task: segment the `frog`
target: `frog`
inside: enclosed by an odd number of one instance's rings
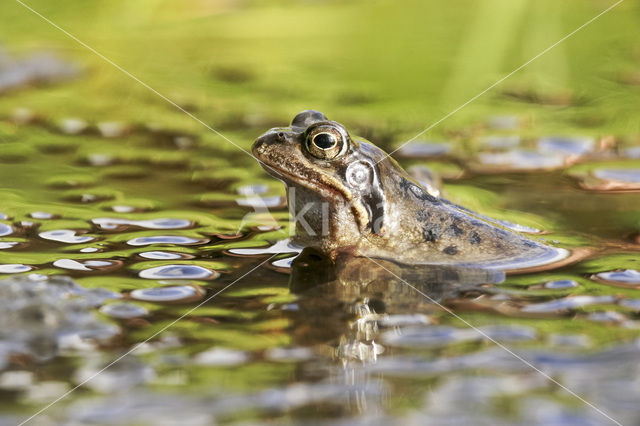
[[[256,139],[251,151],[266,172],[285,183],[289,210],[295,222],[295,233],[292,242],[303,247],[310,247],[331,258],[346,254],[352,256],[387,260],[406,265],[451,265],[507,271],[527,271],[540,266],[564,261],[570,256],[568,251],[510,229],[499,222],[456,204],[426,189],[383,150],[365,139],[351,135],[343,125],[314,110],[305,110],[296,115],[289,126],[273,128]]]

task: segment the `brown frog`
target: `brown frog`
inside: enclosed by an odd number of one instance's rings
[[[341,124],[327,119],[322,113],[310,110],[299,113],[293,120],[290,128],[274,128],[258,138],[253,145],[253,154],[268,172],[284,182],[287,187],[289,208],[296,221],[296,236],[293,241],[303,246],[314,248],[333,258],[342,253],[389,260],[405,264],[452,265],[508,270],[520,270],[560,261],[568,256],[568,252],[522,236],[497,222],[431,194],[404,171],[400,165],[379,148],[363,139],[352,137]]]

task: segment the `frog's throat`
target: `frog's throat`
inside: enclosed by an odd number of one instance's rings
[[[294,175],[285,171],[278,167],[270,166],[271,170],[279,175],[278,178],[282,180],[286,186],[291,187],[301,186],[312,191],[320,194],[321,198],[329,199],[335,201],[342,201],[349,206],[352,213],[356,219],[360,232],[364,234],[370,232],[373,227],[373,218],[370,211],[362,201],[348,188],[338,181],[334,180],[329,181],[322,175],[318,175],[316,181],[301,175]]]

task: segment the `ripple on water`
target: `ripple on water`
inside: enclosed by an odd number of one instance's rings
[[[91,221],[102,230],[116,230],[130,226],[143,228],[146,229],[164,229],[183,229],[191,227],[194,224],[190,221],[185,219],[164,218],[145,220],[133,220],[114,218],[96,218]]]
[[[627,320],[627,317],[620,313],[615,311],[603,311],[601,312],[594,312],[588,315],[589,320],[598,322],[617,323],[622,322]]]
[[[486,167],[501,170],[542,170],[559,168],[564,165],[564,157],[556,153],[540,153],[533,151],[529,151],[516,149],[507,152],[491,153],[480,153],[479,158],[480,162]]]
[[[180,253],[169,252],[161,251],[150,251],[138,253],[139,256],[146,259],[157,260],[169,260],[180,259],[191,258],[192,256]]]
[[[115,158],[109,154],[97,153],[92,153],[87,155],[86,160],[91,166],[97,167],[101,167],[109,165],[115,163]]]
[[[6,224],[2,223],[0,223],[0,237],[9,235],[14,232],[13,231],[12,227]]]
[[[194,362],[199,365],[222,366],[228,366],[241,364],[246,362],[249,360],[249,356],[245,352],[224,348],[216,347],[209,350],[196,354],[194,358]]]
[[[3,358],[11,352],[31,356],[40,361],[50,359],[56,355],[59,348],[72,337],[82,340],[87,338],[100,339],[110,339],[120,331],[113,325],[98,320],[93,314],[92,308],[107,299],[119,296],[106,290],[100,289],[84,289],[68,277],[56,275],[48,276],[36,274],[25,276],[16,276],[0,281],[0,322],[6,330],[14,330],[19,332],[0,333],[0,369],[5,367]]]
[[[605,180],[612,180],[629,183],[640,183],[640,169],[598,169],[593,172],[594,176],[600,179]]]
[[[290,258],[280,259],[275,261],[271,263],[271,265],[277,268],[290,269],[293,261],[296,257],[288,257]]]
[[[635,191],[640,190],[640,168],[615,168],[615,166],[608,168],[598,168],[592,171],[590,176],[578,175],[579,183],[584,189],[599,191]]]
[[[100,250],[99,248],[95,247],[86,247],[81,249],[80,248],[79,252],[84,253],[92,253],[99,252]]]
[[[244,185],[237,188],[236,190],[238,194],[247,196],[265,194],[269,189],[267,185],[261,184],[252,184],[248,185]]]
[[[623,155],[629,158],[636,159],[640,159],[640,146],[636,146],[634,147],[630,147],[622,150]]]
[[[167,286],[165,287],[147,288],[134,290],[128,295],[133,299],[146,302],[165,303],[183,303],[196,301],[202,299],[206,293],[202,288],[195,286]]]
[[[133,246],[141,246],[157,244],[184,245],[192,245],[203,244],[209,241],[205,239],[198,239],[182,236],[151,236],[149,237],[138,237],[130,240],[126,243]]]
[[[206,280],[218,278],[219,273],[215,271],[196,265],[173,265],[167,265],[150,268],[139,272],[139,277],[147,279],[154,279],[158,280],[167,279],[202,279]]]
[[[281,362],[304,361],[313,358],[314,354],[311,348],[303,347],[276,347],[267,349],[264,354],[265,359],[270,361]]]
[[[75,118],[65,118],[61,120],[58,124],[59,129],[66,134],[75,135],[81,133],[86,130],[88,126],[87,122],[81,119]]]
[[[277,196],[264,197],[258,196],[247,196],[246,198],[236,199],[236,204],[242,207],[263,208],[273,208],[282,206],[286,205],[285,197]]]
[[[124,123],[118,122],[101,122],[96,125],[99,132],[103,137],[108,138],[116,138],[124,136],[128,131],[128,127]]]
[[[491,135],[480,138],[480,143],[485,147],[489,149],[496,150],[504,150],[516,148],[520,143],[520,136],[516,135]]]
[[[628,308],[634,311],[639,312],[640,312],[640,299],[624,299],[619,302],[620,305]]]
[[[598,273],[592,276],[592,279],[603,283],[620,286],[627,287],[636,287],[640,286],[640,271],[635,270],[631,269],[627,269],[623,270],[619,270],[603,272]]]
[[[287,239],[276,242],[274,245],[268,247],[260,248],[246,248],[228,249],[229,253],[239,255],[247,255],[249,256],[254,255],[269,254],[292,253],[300,253],[302,250],[302,248],[293,244]]]
[[[564,137],[553,136],[541,138],[538,142],[538,148],[540,152],[549,153],[558,153],[564,155],[572,155],[579,156],[584,155],[593,151],[595,146],[595,141],[593,138],[583,137]]]
[[[120,213],[131,213],[137,210],[136,209],[136,208],[132,206],[124,205],[114,205],[110,208],[115,212]]]
[[[403,157],[409,157],[426,158],[446,155],[450,153],[452,149],[451,144],[444,142],[431,142],[422,141],[418,142],[415,142],[403,145],[397,152],[397,155]]]
[[[28,265],[20,264],[0,264],[0,273],[7,274],[12,274],[26,272],[34,269],[34,267]]]
[[[63,269],[78,271],[87,271],[85,272],[110,270],[120,266],[123,262],[115,260],[107,260],[91,259],[78,261],[71,259],[60,259],[53,262],[53,266]]]
[[[380,326],[387,327],[412,326],[417,325],[427,325],[432,323],[432,320],[428,316],[423,314],[416,313],[414,314],[397,314],[389,315],[379,320],[378,323]]]
[[[66,424],[102,424],[106,425],[133,424],[156,424],[163,425],[186,424],[194,426],[224,423],[229,418],[246,417],[247,413],[265,412],[270,413],[300,413],[312,406],[335,407],[353,399],[356,394],[360,401],[377,401],[389,393],[389,389],[378,381],[369,381],[365,383],[347,384],[321,381],[309,383],[305,382],[240,394],[235,392],[228,395],[186,392],[181,393],[168,391],[156,392],[140,387],[127,391],[117,391],[108,397],[96,397],[72,403],[63,414]],[[392,420],[381,422],[377,416],[372,422],[369,416],[347,417],[331,424],[393,424]],[[223,367],[231,364],[217,361],[230,360],[232,365],[244,362],[240,356],[225,358],[219,354],[212,364]],[[259,419],[243,423],[262,423]],[[318,424],[312,420],[305,423]],[[246,361],[252,361],[246,354]],[[59,391],[52,399],[61,394]],[[111,380],[117,382],[117,377]]]
[[[544,288],[549,289],[563,289],[574,288],[579,286],[579,283],[577,281],[568,279],[563,279],[559,280],[556,280],[547,282],[544,284]]]
[[[17,225],[24,230],[37,227],[40,224],[32,221],[20,221]]]
[[[77,235],[77,231],[65,229],[55,230],[42,232],[38,235],[42,238],[47,240],[65,243],[70,244],[76,244],[89,242],[95,240],[95,237],[87,236]]]
[[[516,115],[495,115],[487,118],[486,122],[487,126],[493,129],[504,130],[513,130],[517,129],[520,123],[520,118]]]
[[[75,382],[84,384],[92,390],[103,393],[120,393],[127,389],[132,388],[148,382],[156,377],[154,369],[134,356],[126,356],[114,364],[110,358],[94,357],[86,358],[84,365],[79,368],[74,374],[73,378]]]
[[[36,219],[45,220],[52,219],[56,216],[52,214],[47,212],[39,211],[34,212],[30,213],[30,217]]]
[[[554,345],[560,346],[577,347],[587,347],[591,344],[591,340],[587,335],[573,334],[553,334],[549,336],[549,342]]]
[[[423,347],[440,346],[444,346],[462,342],[480,340],[488,338],[495,339],[499,341],[514,341],[531,340],[536,338],[537,334],[533,328],[521,326],[504,326],[497,325],[493,326],[482,327],[477,330],[468,328],[463,329],[459,328],[444,326],[429,326],[425,327],[413,326],[396,329],[387,331],[381,334],[382,341],[393,346]]]
[[[547,302],[526,305],[522,309],[523,312],[532,313],[553,313],[571,310],[590,305],[601,304],[611,304],[616,303],[617,299],[615,296],[592,296],[585,295],[579,296],[567,297]]]
[[[4,52],[0,52],[0,93],[13,89],[31,85],[53,84],[77,77],[79,73],[77,67],[70,63],[63,62],[48,52],[36,53],[26,57],[18,57],[10,56]],[[28,122],[33,119],[31,110],[21,108],[14,113],[14,120],[21,122]]]
[[[115,303],[112,303],[105,305],[100,308],[100,312],[109,316],[113,318],[122,319],[126,319],[142,317],[146,316],[150,313],[145,307],[140,306],[133,303],[123,302],[119,302]]]
[[[0,242],[0,249],[9,249],[19,245],[21,243],[17,242]]]

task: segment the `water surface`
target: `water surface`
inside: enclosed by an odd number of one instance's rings
[[[428,189],[552,245],[583,254],[582,260],[555,270],[506,277],[487,271],[446,268],[420,270],[362,259],[341,260],[335,265],[311,252],[292,246],[282,184],[266,176],[254,160],[16,6],[0,5],[0,34],[8,49],[0,53],[0,274],[9,281],[0,281],[0,422],[18,423],[77,385],[83,385],[33,420],[61,424],[224,424],[308,422],[346,424],[614,424],[611,420],[562,388],[558,382],[623,425],[640,423],[638,358],[640,354],[640,228],[638,91],[633,75],[638,72],[637,41],[632,40],[634,4],[613,13],[595,27],[429,133],[397,153],[402,165],[424,175],[427,166],[442,184]],[[285,125],[300,109],[318,108],[389,151],[600,11],[598,1],[568,7],[552,2],[464,2],[468,7],[408,5],[404,9],[384,0],[363,11],[361,2],[255,5],[231,2],[224,6],[192,2],[172,6],[146,1],[136,6],[93,1],[81,15],[70,5],[33,4],[214,127],[245,149],[270,126]],[[333,25],[308,26],[305,17],[310,15]]]

